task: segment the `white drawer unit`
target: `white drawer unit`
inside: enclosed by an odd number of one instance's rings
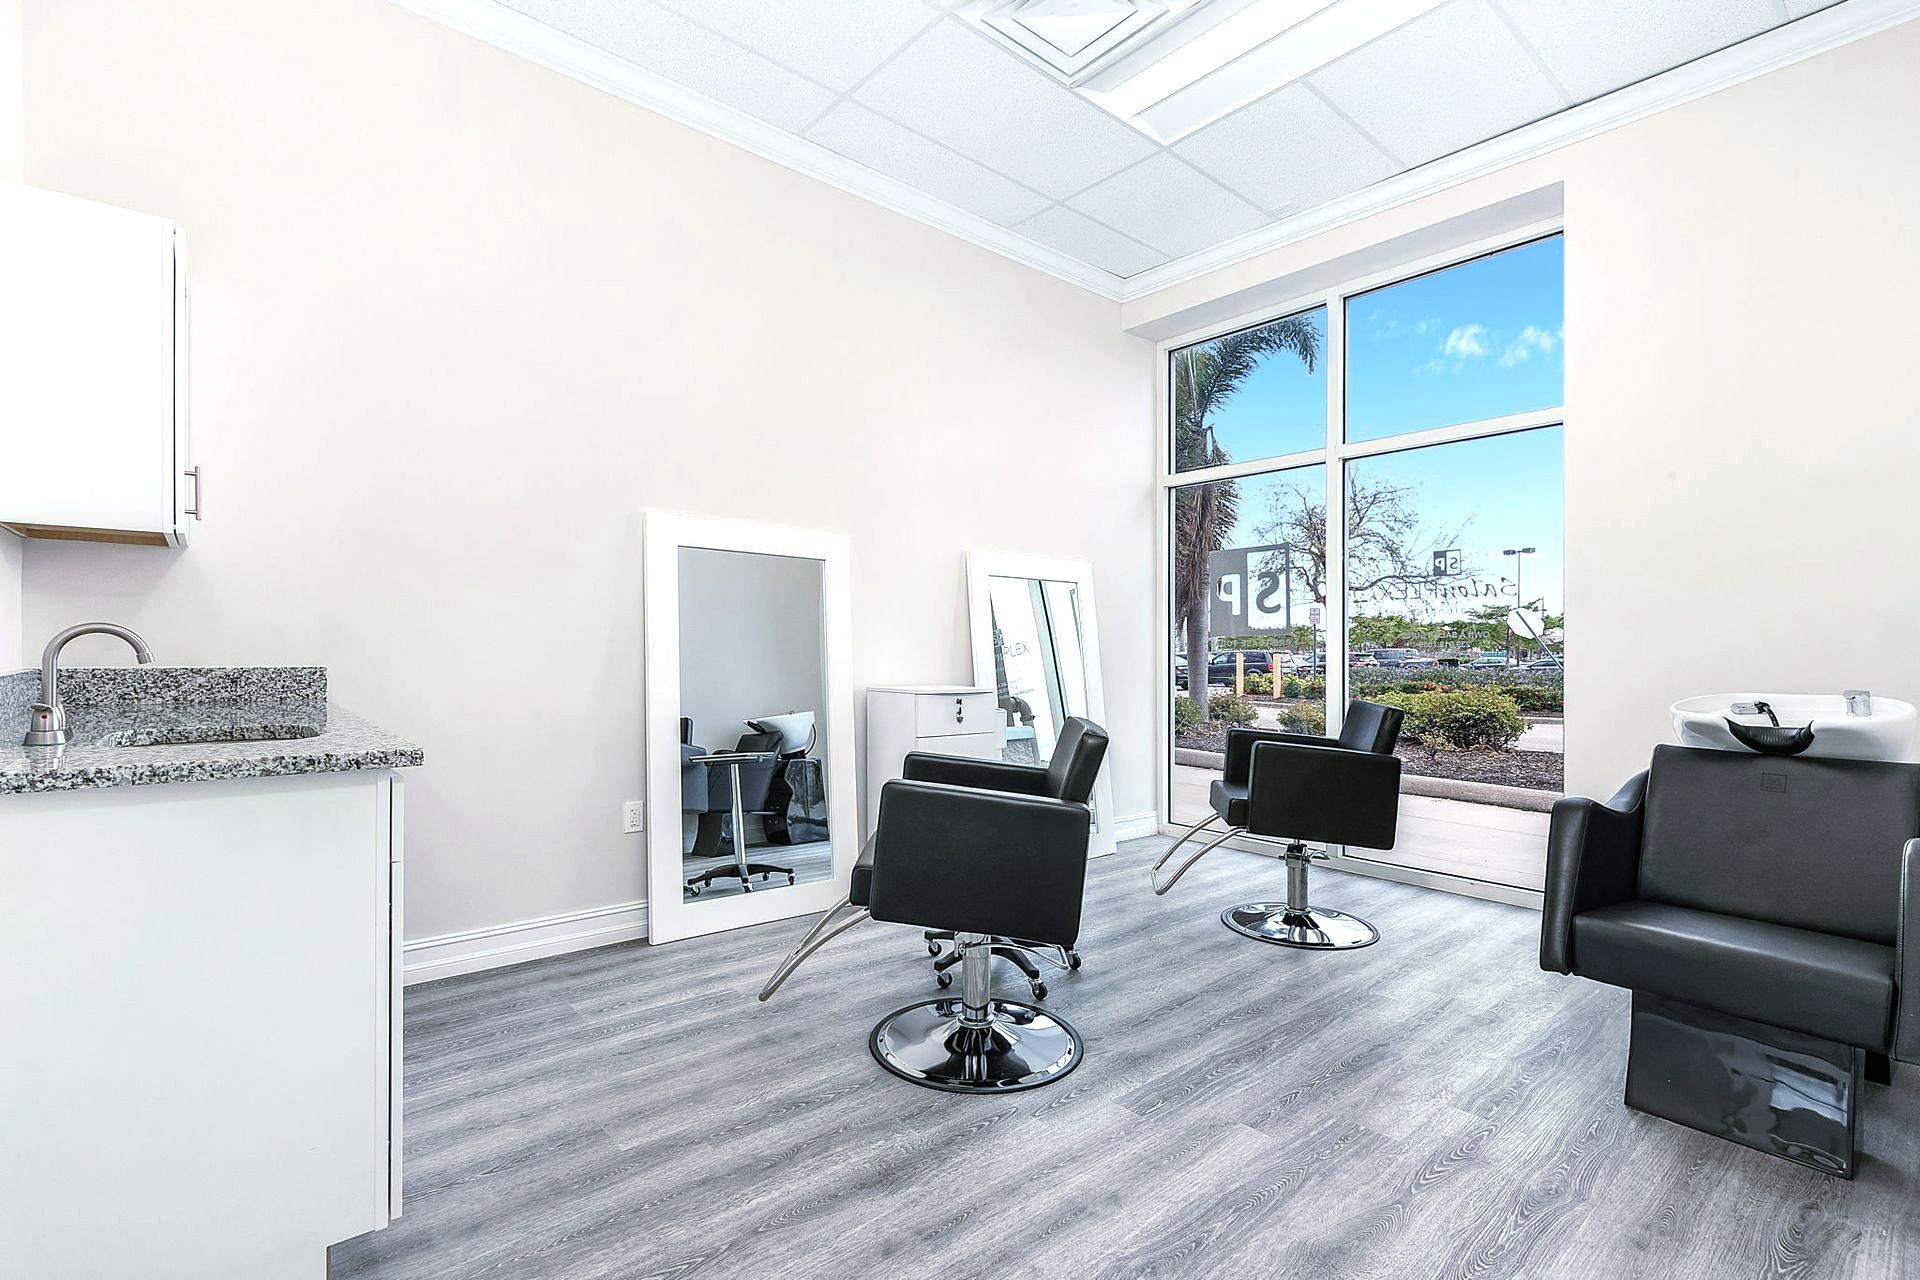
[[[880,686],[867,689],[866,718],[866,777],[865,833],[870,834],[877,821],[881,789],[886,782],[901,776],[905,756],[914,751],[1000,760],[1004,745],[1003,721],[994,690],[973,686]]]
[[[996,729],[996,698],[992,692],[970,690],[951,693],[922,693],[913,695],[914,720],[917,737],[930,738],[993,733]]]

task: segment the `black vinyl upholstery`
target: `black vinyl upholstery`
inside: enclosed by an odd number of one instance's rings
[[[979,933],[1069,947],[1077,940],[1091,817],[1087,804],[1110,742],[1105,730],[1086,718],[1068,718],[1047,767],[924,753],[908,755],[901,779],[884,785],[876,830],[853,871],[849,901],[869,908],[873,918],[935,930]]]
[[[1887,1049],[1894,996],[1894,952],[1892,946],[1643,900],[1633,900],[1596,909],[1574,918],[1574,941],[1583,977],[1878,1051]]]
[[[1064,724],[1047,766],[1047,786],[1043,793],[1054,798],[1085,804],[1090,802],[1094,785],[1108,748],[1108,737],[1104,730],[1091,721],[1081,717],[1068,717]]]
[[[1211,781],[1209,792],[1210,807],[1231,826],[1246,827],[1249,805],[1249,787],[1244,783],[1230,783],[1223,778]]]
[[[1912,765],[1868,761],[1776,756],[1664,746],[1656,748],[1646,803],[1637,897],[1891,945],[1897,934],[1901,850],[1920,830],[1920,782]]]
[[[1405,715],[1399,708],[1354,699],[1350,702],[1339,738],[1240,728],[1228,730],[1223,776],[1210,785],[1209,804],[1229,826],[1245,828],[1254,834],[1303,841],[1344,843],[1379,849],[1391,848],[1396,836],[1400,763],[1392,753]]]
[[[1920,1014],[1903,1008],[1902,990],[1920,990],[1920,956],[1905,941],[1920,925],[1920,909],[1910,897],[1920,849],[1920,765],[1812,757],[1787,757],[1660,746],[1649,768],[1606,804],[1572,796],[1556,803],[1550,829],[1540,957],[1542,968],[1577,975],[1913,1061],[1920,1055]]]
[[[898,779],[883,786],[868,905],[874,919],[938,930],[988,934],[1071,947],[1078,939],[1089,836],[1089,811],[1083,803]]]
[[[1349,701],[1337,742],[1343,748],[1380,754],[1392,754],[1404,720],[1404,711],[1396,707],[1360,700]]]
[[[1043,767],[976,758],[916,752],[907,754],[903,764],[903,777],[909,781],[921,781],[1030,795],[1045,795],[1049,772]]]

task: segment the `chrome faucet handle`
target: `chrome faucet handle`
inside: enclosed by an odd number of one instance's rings
[[[1851,716],[1870,716],[1872,712],[1872,691],[1859,689],[1850,689],[1842,691],[1846,706],[1846,715]]]
[[[60,708],[36,701],[29,709],[28,728],[23,740],[24,746],[57,746],[67,741],[64,714]]]

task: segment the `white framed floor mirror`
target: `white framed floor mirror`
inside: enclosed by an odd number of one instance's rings
[[[1004,758],[1010,762],[1046,765],[1067,717],[1080,716],[1107,727],[1092,568],[1089,563],[973,549],[966,557],[974,683],[996,691],[1005,723]],[[1103,765],[1093,789],[1090,857],[1112,853],[1117,845],[1109,765]]]
[[[649,941],[660,943],[824,910],[845,898],[858,850],[848,542],[846,535],[651,512],[644,521],[643,563],[647,890]]]

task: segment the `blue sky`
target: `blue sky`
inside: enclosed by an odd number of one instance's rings
[[[1563,399],[1562,241],[1555,237],[1348,299],[1348,437],[1367,440],[1558,405]],[[1351,464],[1359,483],[1403,487],[1420,523],[1413,544],[1424,555],[1444,545],[1462,551],[1462,576],[1507,591],[1516,559],[1499,554],[1506,547],[1534,546],[1522,570],[1525,595],[1558,614],[1564,610],[1561,430],[1553,428],[1366,458]],[[1262,366],[1215,417],[1216,437],[1236,462],[1324,446],[1326,388],[1324,364],[1309,373],[1297,358],[1283,355]],[[1278,503],[1290,505],[1296,485],[1324,494],[1325,469],[1316,466],[1268,479],[1241,481],[1242,515],[1233,545],[1253,544]],[[1367,612],[1408,612],[1431,619],[1458,615],[1467,606],[1430,599],[1422,608],[1380,600],[1368,605]]]

